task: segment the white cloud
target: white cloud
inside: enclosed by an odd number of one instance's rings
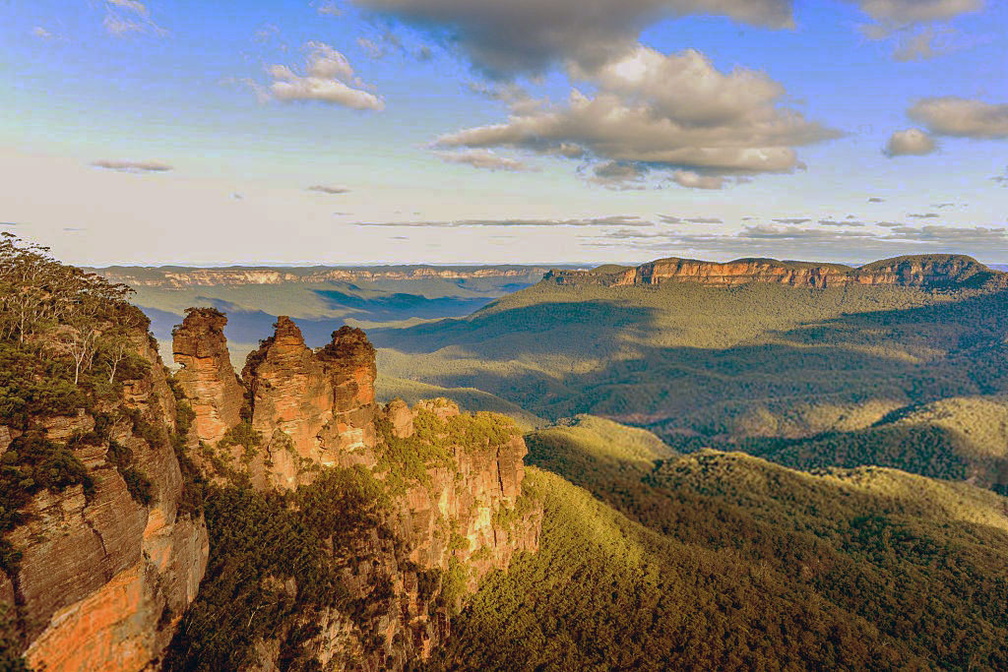
[[[926,155],[935,151],[936,144],[933,138],[926,132],[920,129],[913,128],[894,132],[889,139],[883,151],[887,156],[892,157],[911,155]]]
[[[385,105],[383,100],[371,92],[364,90],[365,84],[356,76],[349,62],[343,54],[326,44],[318,42],[307,42],[304,48],[308,51],[304,75],[298,74],[286,65],[272,65],[267,70],[272,79],[267,90],[272,98],[283,102],[302,101],[317,101],[339,105],[359,110],[381,111]]]
[[[35,26],[31,32],[32,35],[38,38],[47,40],[55,37],[53,33],[44,28],[40,26]]]
[[[521,100],[511,105],[511,117],[504,123],[466,129],[437,138],[437,145],[447,148],[475,148],[512,147],[542,154],[625,164],[644,164],[649,170],[672,169],[672,180],[689,187],[720,188],[722,176],[793,171],[799,164],[794,147],[835,137],[839,134],[806,119],[797,111],[777,106],[786,93],[783,87],[762,73],[738,67],[727,74],[719,72],[704,55],[692,50],[668,56],[640,45],[630,55],[590,72],[574,66],[572,76],[586,81],[597,90],[593,97],[573,88],[566,104],[555,104],[545,100]]]
[[[498,155],[490,150],[481,149],[458,152],[436,152],[437,156],[447,163],[464,164],[475,168],[493,171],[522,172],[538,172],[539,169],[518,160]]]
[[[704,176],[692,171],[677,170],[672,175],[673,181],[683,187],[710,190],[715,190],[723,188],[724,184],[724,178],[719,176]]]
[[[950,96],[926,98],[915,103],[908,111],[910,117],[926,126],[931,133],[937,135],[983,139],[1001,139],[1008,138],[1008,104],[990,104],[979,100]]]

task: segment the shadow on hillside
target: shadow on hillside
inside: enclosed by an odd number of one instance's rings
[[[780,413],[797,403],[831,401],[853,404],[882,398],[902,406],[961,395],[988,394],[1008,389],[1008,362],[1003,341],[1008,330],[1008,294],[996,293],[922,307],[855,314],[819,321],[784,332],[770,332],[767,343],[744,343],[723,349],[649,346],[639,336],[656,327],[656,310],[613,302],[547,303],[398,330],[371,330],[376,344],[406,353],[428,368],[426,381],[449,387],[476,387],[505,398],[549,419],[583,412],[620,418],[679,419],[684,426],[708,435],[721,434],[740,417],[758,408]],[[585,360],[608,360],[601,369],[583,373],[538,370],[521,362],[552,354]],[[514,366],[452,373],[450,358],[440,359],[438,350],[455,345],[467,363],[506,362]]]
[[[632,333],[655,323],[654,309],[602,301],[590,301],[581,303],[541,303],[514,310],[484,313],[479,312],[465,319],[453,319],[402,329],[370,329],[369,336],[376,347],[386,347],[410,354],[430,353],[449,346],[459,347],[482,359],[500,361],[541,354],[583,355],[592,358],[606,355],[618,349]]]

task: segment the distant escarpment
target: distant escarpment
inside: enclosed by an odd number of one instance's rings
[[[126,289],[52,260],[44,250],[4,237],[0,251],[0,669],[41,669],[67,671],[139,670],[156,666],[186,608],[194,600],[208,560],[208,539],[202,511],[201,488],[182,452],[179,429],[189,418],[177,406],[170,379],[147,332],[148,320],[124,300]]]
[[[767,259],[741,259],[724,263],[675,258],[661,259],[635,267],[604,266],[597,269],[584,271],[558,270],[547,273],[544,280],[563,285],[628,286],[653,286],[678,282],[691,282],[715,286],[734,286],[752,283],[771,283],[797,287],[822,288],[855,285],[891,285],[932,289],[983,289],[1008,287],[1008,273],[993,270],[967,256],[938,254],[899,257],[871,263],[857,268],[839,264],[825,264]]]
[[[167,662],[167,669],[313,669],[402,670],[409,662],[426,659],[449,635],[451,618],[487,572],[507,568],[515,552],[537,549],[542,507],[522,494],[526,448],[519,429],[508,418],[491,414],[464,414],[449,400],[423,401],[411,408],[399,400],[382,407],[375,402],[375,351],[362,331],[343,326],[323,349],[308,349],[297,325],[287,317],[278,318],[274,334],[249,356],[238,385],[220,329],[227,318],[214,310],[191,311],[174,333],[179,386],[197,416],[188,436],[188,450],[210,484],[206,505],[211,544],[210,565],[199,598],[183,620]]]
[[[545,267],[530,266],[446,267],[422,266],[390,266],[385,267],[351,268],[323,267],[294,268],[245,267],[209,268],[160,267],[155,268],[115,267],[96,269],[102,276],[114,282],[121,282],[134,287],[178,288],[200,286],[276,285],[285,283],[312,284],[338,282],[379,281],[404,281],[430,279],[457,280],[469,280],[495,278],[533,279],[540,277],[549,269]]]

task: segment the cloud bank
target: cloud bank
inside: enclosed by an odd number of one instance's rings
[[[468,128],[439,137],[435,145],[444,148],[486,149],[504,147],[560,157],[591,160],[623,166],[636,163],[640,170],[672,170],[671,179],[684,186],[705,189],[721,188],[724,176],[790,172],[800,166],[794,147],[837,137],[838,133],[805,119],[799,112],[778,106],[786,91],[763,73],[738,67],[728,74],[719,72],[705,56],[693,50],[667,55],[641,45],[625,57],[590,72],[576,67],[572,75],[597,89],[591,97],[574,88],[565,104],[520,99],[511,103],[511,117],[504,123]]]

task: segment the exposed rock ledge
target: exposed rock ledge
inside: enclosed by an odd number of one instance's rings
[[[821,288],[854,285],[890,285],[931,289],[987,289],[1008,287],[1008,274],[991,269],[968,256],[956,255],[921,255],[899,257],[871,263],[857,268],[838,264],[825,264],[767,259],[741,259],[725,263],[675,258],[661,259],[635,267],[606,266],[586,271],[550,271],[543,279],[563,285],[630,286],[652,286],[675,282],[691,282],[715,286],[734,286],[760,282],[798,287]]]

